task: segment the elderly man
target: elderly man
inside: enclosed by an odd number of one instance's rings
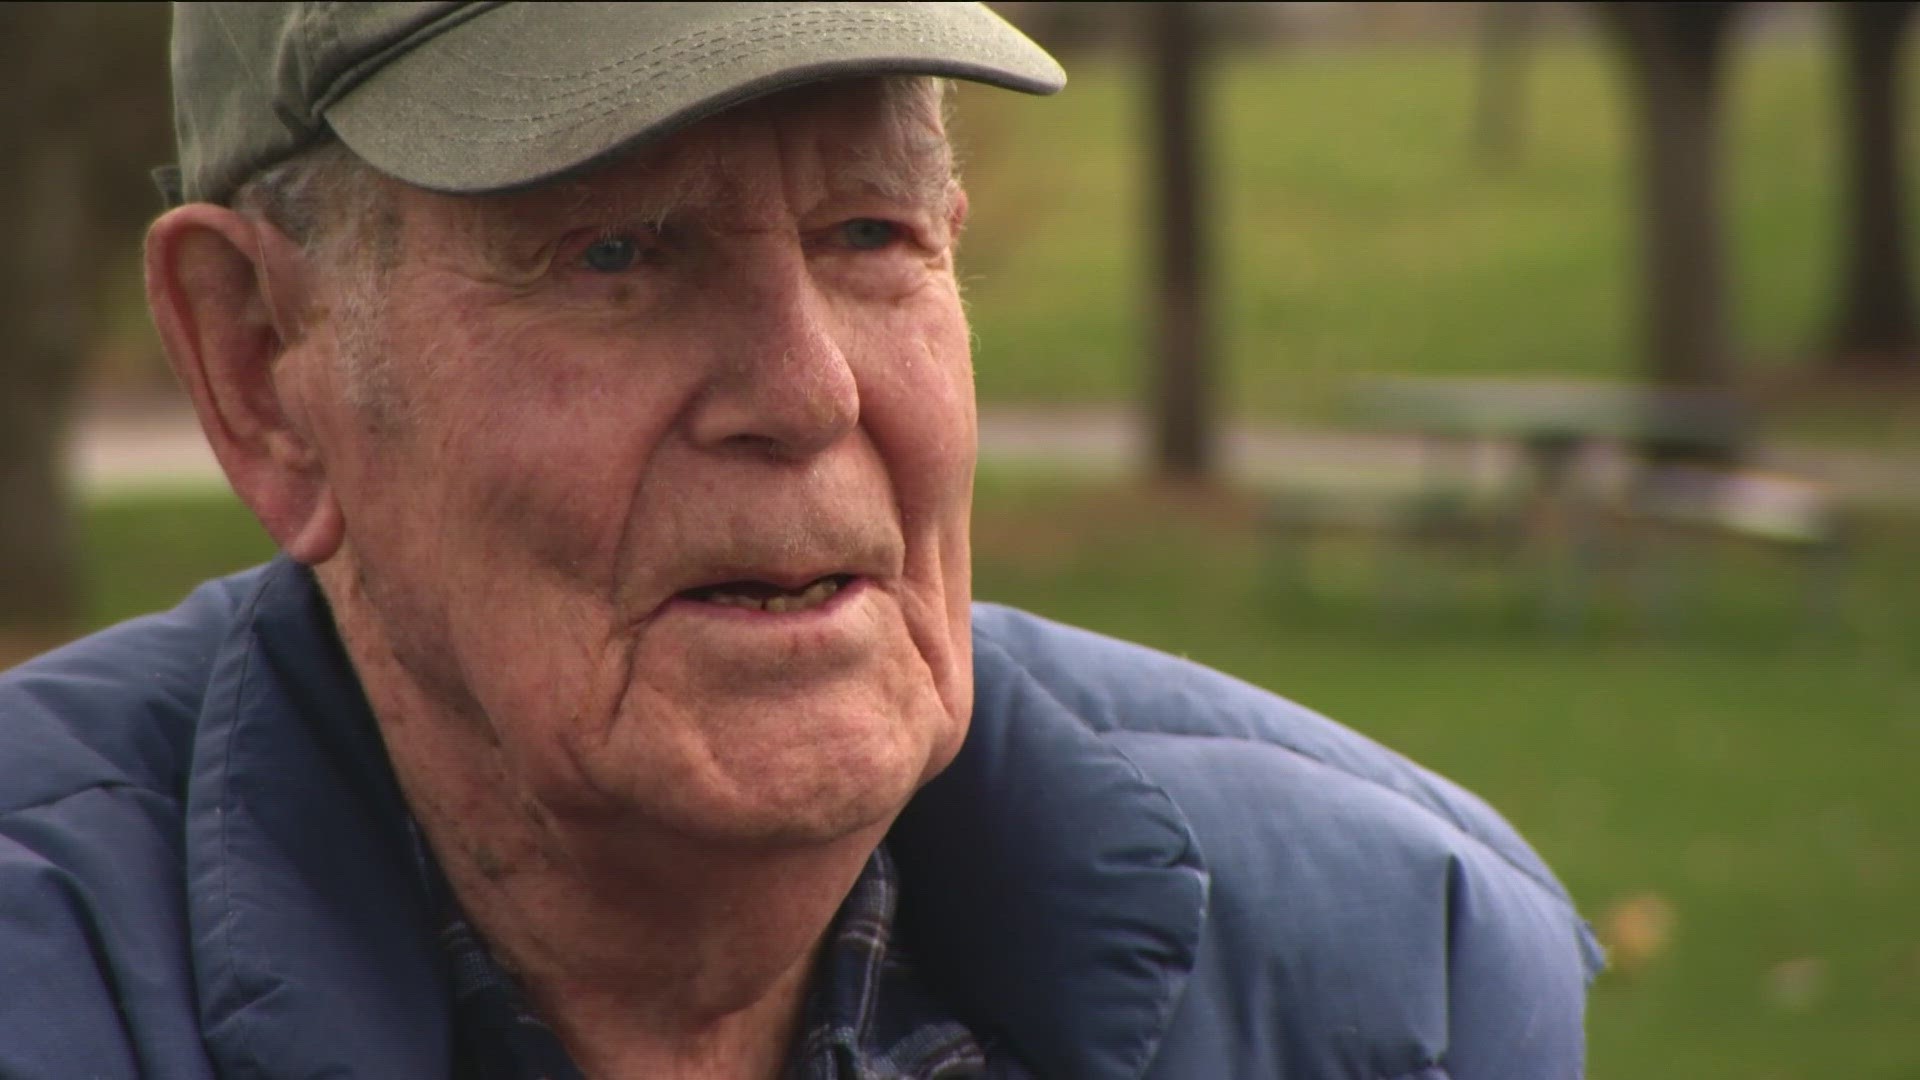
[[[967,207],[943,133],[940,76],[1048,93],[1064,81],[1052,60],[982,7],[939,4],[426,4],[182,4],[176,29],[177,201],[148,237],[148,287],[156,325],[228,478],[284,552],[271,566],[206,585],[172,612],[118,627],[14,671],[0,686],[8,753],[0,764],[0,1073],[7,1077],[998,1078],[1569,1078],[1580,1074],[1582,998],[1595,953],[1566,896],[1525,844],[1477,800],[1349,732],[1263,693],[1186,663],[969,600],[968,514],[976,437],[967,336],[952,260]]]

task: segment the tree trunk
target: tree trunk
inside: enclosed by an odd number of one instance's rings
[[[1903,198],[1900,66],[1904,31],[1911,25],[1917,5],[1911,2],[1847,2],[1836,7],[1845,62],[1843,105],[1851,192],[1846,211],[1846,250],[1832,351],[1832,367],[1851,374],[1920,373],[1920,320],[1916,319],[1913,280],[1906,250],[1907,237]]]
[[[1619,46],[1626,67],[1637,124],[1643,288],[1644,349],[1647,379],[1665,390],[1731,393],[1736,373],[1729,342],[1720,206],[1719,87],[1730,27],[1740,5],[1722,2],[1678,3],[1633,2],[1594,5]],[[1650,439],[1642,448],[1654,460],[1729,462],[1738,458],[1744,434],[1735,424],[1702,424],[1696,435]]]
[[[12,46],[0,46],[15,90],[0,107],[0,144],[9,147],[7,168],[0,169],[0,229],[8,239],[6,255],[0,259],[0,631],[29,636],[45,635],[76,624],[79,614],[71,503],[62,475],[60,438],[71,401],[84,322],[75,302],[85,289],[78,272],[83,224],[84,162],[75,129],[48,123],[44,108],[65,79],[54,68],[83,46],[66,32],[77,21],[58,5],[20,5],[0,15],[0,33]]]
[[[1153,417],[1156,471],[1166,479],[1204,482],[1214,471],[1209,398],[1212,378],[1207,296],[1203,182],[1195,83],[1200,37],[1192,4],[1154,3],[1149,20],[1155,145],[1152,161],[1158,175],[1152,187],[1158,241],[1152,268],[1157,281],[1157,345],[1150,412]]]
[[[11,266],[0,277],[5,306],[0,312],[0,434],[0,628],[37,635],[76,624],[79,610],[71,500],[63,478],[61,444],[79,365],[80,283],[74,239],[84,163],[73,145],[30,145],[13,163],[8,181],[0,185],[0,204],[11,219],[5,228],[14,250]]]
[[[139,231],[158,202],[144,173],[168,154],[166,5],[148,4],[0,4],[0,69],[7,75],[7,92],[0,95],[0,234],[7,242],[0,254],[0,637],[42,641],[78,625],[81,614],[75,511],[63,470],[63,440],[106,271],[137,255]]]
[[[1727,338],[1721,238],[1719,146],[1719,84],[1728,30],[1736,5],[1728,3],[1616,3],[1598,5],[1626,60],[1639,138],[1642,246],[1645,271],[1646,352],[1651,380],[1660,385],[1683,387],[1725,387],[1733,377]]]
[[[1525,117],[1527,45],[1538,13],[1533,2],[1486,2],[1480,6],[1480,58],[1474,115],[1473,140],[1475,153],[1482,166],[1493,170],[1511,167],[1518,155]]]

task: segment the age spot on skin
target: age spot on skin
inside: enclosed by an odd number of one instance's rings
[[[497,881],[504,875],[505,867],[498,855],[489,848],[481,845],[474,845],[470,853],[473,865],[483,878],[490,881]]]

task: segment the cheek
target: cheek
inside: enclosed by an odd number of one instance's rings
[[[862,388],[863,421],[887,465],[907,528],[964,528],[970,501],[977,437],[969,338],[956,300],[920,317],[885,326],[872,344],[881,361],[872,365]]]
[[[958,721],[971,713],[969,518],[977,438],[968,332],[956,298],[945,303],[915,319],[885,327],[886,335],[875,343],[884,362],[872,365],[862,390],[863,422],[887,470],[909,551],[908,573],[916,585],[907,601],[906,617],[920,655],[929,666],[946,713]],[[939,761],[949,757],[965,727],[961,722]]]
[[[468,544],[489,560],[523,557],[543,566],[574,571],[608,562],[652,446],[672,410],[665,399],[672,386],[644,385],[631,364],[610,362],[622,352],[590,337],[534,320],[507,322],[480,303],[454,303],[438,308],[433,326],[420,326],[405,354],[414,358],[416,377],[408,380],[409,415],[406,497],[427,503],[426,492],[438,491],[441,505],[430,507],[447,531],[446,544]]]

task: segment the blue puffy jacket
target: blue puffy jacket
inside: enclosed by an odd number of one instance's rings
[[[1250,1080],[1563,1080],[1581,1075],[1583,995],[1599,955],[1563,890],[1510,827],[1474,797],[1327,720],[1214,671],[985,604],[974,615],[977,696],[972,731],[958,761],[917,795],[889,838],[903,877],[901,910],[924,978],[976,1029],[1001,1033],[1044,1079]],[[174,611],[122,625],[0,675],[0,1078],[26,1080],[357,1077],[402,1080],[449,1075],[448,982],[416,882],[400,801],[364,701],[309,572],[285,559],[202,587]]]

